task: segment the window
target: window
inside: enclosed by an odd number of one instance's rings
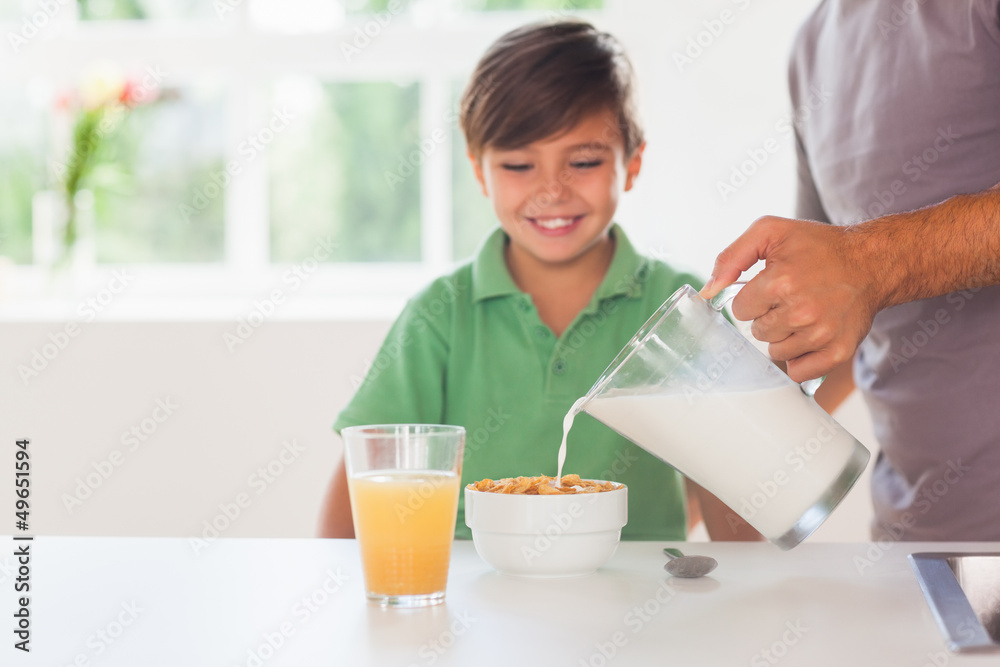
[[[12,23],[18,22],[22,18],[23,10],[22,4],[20,0],[0,0],[0,21]]]
[[[573,0],[566,2],[552,2],[548,0],[461,0],[462,9],[473,11],[500,10],[558,10],[563,11],[594,10],[603,8],[603,0]]]
[[[210,196],[213,176],[223,172],[224,150],[224,120],[222,91],[217,85],[205,84],[165,89],[154,103],[134,108],[102,148],[99,165],[91,179],[95,200],[97,262],[120,263],[219,261],[223,259],[223,199]],[[182,208],[186,201],[191,209]]]
[[[471,12],[498,10],[564,11],[595,10],[603,9],[604,0],[452,0],[438,3],[415,0],[397,0],[399,5],[408,9],[415,4],[419,8],[430,6],[443,6],[448,9]],[[363,14],[380,12],[389,10],[391,0],[347,0],[347,11],[352,14]]]
[[[475,178],[473,169],[466,153],[464,139],[459,125],[456,121],[451,127],[452,163],[452,183],[451,187],[453,220],[452,235],[453,259],[458,260],[472,257],[489,230],[497,225],[490,202],[485,196]],[[465,83],[464,78],[454,84],[453,107],[456,114]]]
[[[79,19],[83,21],[127,20],[166,20],[214,18],[213,3],[202,0],[79,0]]]
[[[32,206],[35,193],[45,189],[47,182],[45,159],[47,148],[46,130],[49,118],[43,99],[45,93],[39,90],[37,85],[30,83],[20,90],[7,87],[0,88],[0,116],[5,120],[0,125],[0,255],[20,264],[30,263],[32,259]]]
[[[469,167],[457,118],[457,103],[470,69],[488,42],[505,31],[551,12],[602,11],[603,0],[95,0],[55,3],[48,14],[36,0],[0,0],[0,28],[24,37],[19,49],[32,55],[14,60],[13,81],[0,94],[0,256],[28,271],[39,259],[33,234],[40,214],[62,200],[61,183],[53,166],[72,153],[78,108],[65,106],[94,66],[115,68],[135,82],[158,71],[154,98],[133,106],[101,138],[80,188],[92,216],[92,270],[100,272],[121,265],[142,267],[145,278],[130,293],[209,295],[249,294],[248,276],[274,274],[310,255],[321,238],[331,238],[334,250],[324,257],[327,274],[316,282],[333,293],[355,294],[359,288],[392,295],[408,295],[419,281],[471,256],[496,220]],[[7,295],[26,285],[26,299],[34,282],[6,277]]]
[[[296,109],[295,116],[276,137],[269,152],[271,244],[271,260],[278,262],[293,262],[303,257],[322,235],[331,235],[337,247],[330,261],[419,261],[421,255],[420,232],[420,164],[410,158],[407,148],[419,144],[419,84],[412,82],[321,83],[313,78],[280,81],[275,90],[275,109]]]

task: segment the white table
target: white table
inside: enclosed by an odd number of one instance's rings
[[[570,579],[529,580],[498,575],[480,560],[470,542],[455,543],[446,604],[421,610],[384,610],[365,602],[358,550],[354,540],[220,539],[196,554],[187,539],[37,537],[32,544],[31,654],[14,651],[10,623],[14,607],[13,578],[0,572],[0,611],[5,619],[0,665],[136,667],[172,666],[257,667],[332,665],[546,665],[574,667],[588,665],[737,665],[880,666],[997,665],[1000,656],[949,656],[905,556],[912,551],[999,551],[999,544],[805,544],[785,553],[768,544],[703,544],[623,543],[609,565],[596,575]],[[721,565],[709,578],[677,581],[663,572],[662,546],[677,546],[717,557]],[[8,566],[16,543],[0,537]]]

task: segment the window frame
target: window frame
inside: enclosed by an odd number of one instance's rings
[[[26,86],[33,78],[63,86],[79,80],[88,64],[104,58],[130,67],[159,66],[166,72],[165,86],[181,86],[204,75],[224,78],[226,126],[224,163],[232,159],[241,140],[267,122],[269,93],[278,77],[290,74],[311,74],[326,83],[410,79],[420,84],[420,138],[430,137],[439,128],[445,135],[421,166],[421,259],[417,262],[348,262],[322,265],[303,282],[294,299],[296,306],[282,309],[287,317],[364,317],[393,314],[416,288],[464,261],[452,259],[452,131],[441,119],[452,118],[453,82],[466,76],[486,45],[505,31],[530,21],[553,17],[554,11],[496,11],[464,13],[432,25],[416,25],[410,17],[401,14],[377,33],[370,44],[348,62],[340,48],[371,24],[371,15],[349,15],[336,30],[312,34],[277,34],[256,30],[250,19],[249,2],[243,1],[219,21],[79,21],[76,2],[65,3],[47,26],[16,55],[7,50],[0,57],[0,84]],[[297,264],[270,262],[268,187],[268,151],[262,151],[224,191],[224,245],[222,262],[98,264],[74,270],[71,287],[53,290],[48,268],[39,265],[0,265],[0,319],[61,318],[112,279],[116,271],[132,272],[137,278],[103,317],[176,318],[189,314],[222,318],[282,286],[282,277]],[[604,23],[622,0],[605,0],[605,9],[573,11],[572,15]],[[20,24],[0,23],[2,33],[18,29]],[[423,49],[426,43],[445,44],[447,48]]]

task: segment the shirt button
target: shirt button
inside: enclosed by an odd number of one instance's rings
[[[549,333],[549,331],[546,327],[542,326],[536,326],[536,334],[539,338],[543,339],[547,337]]]
[[[530,305],[524,299],[518,301],[518,309],[523,312],[530,310]]]
[[[553,363],[552,370],[555,374],[559,375],[563,374],[566,370],[567,366],[566,362],[562,359],[558,359]]]

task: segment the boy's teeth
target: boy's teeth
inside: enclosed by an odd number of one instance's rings
[[[544,220],[539,219],[535,222],[540,226],[547,229],[556,229],[568,226],[574,223],[574,218],[556,218],[552,219]]]

